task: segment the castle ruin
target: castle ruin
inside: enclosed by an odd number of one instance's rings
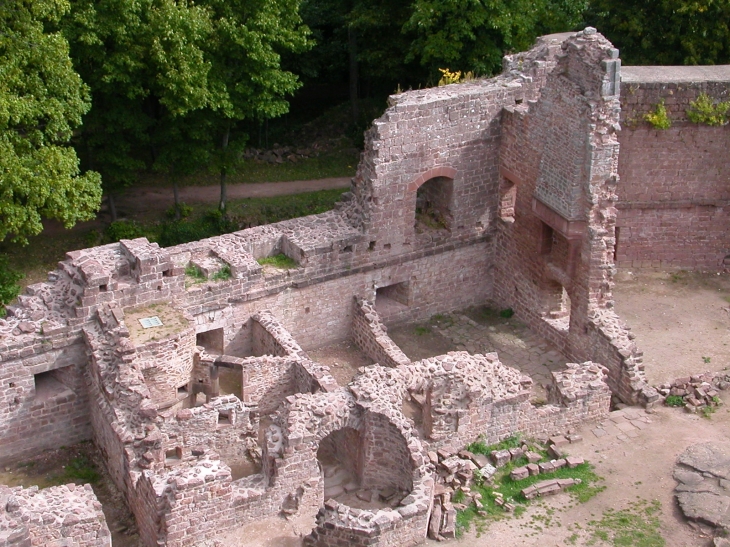
[[[457,449],[481,436],[490,444],[514,434],[551,435],[607,415],[612,396],[630,405],[655,405],[660,395],[645,381],[641,353],[613,308],[612,285],[617,265],[722,269],[730,263],[728,127],[699,126],[686,120],[685,109],[702,92],[721,99],[730,91],[730,67],[621,67],[617,49],[590,27],[583,32],[542,37],[530,51],[505,57],[503,74],[495,78],[399,94],[366,134],[365,148],[350,190],[334,210],[165,249],[140,238],[69,253],[45,283],[30,286],[0,325],[0,462],[16,460],[46,449],[92,439],[136,519],[142,541],[147,546],[191,547],[269,515],[317,515],[306,546],[364,545],[409,546],[424,540],[432,508],[434,477],[428,450]],[[532,379],[500,363],[498,355],[455,352],[413,363],[388,337],[386,326],[489,302],[512,309],[525,324],[556,346],[573,364],[554,374],[547,405],[535,406],[528,400]],[[94,513],[93,493],[78,486],[72,495],[0,488],[0,546],[48,545],[63,526],[87,526],[70,545],[102,547],[111,543],[102,518],[67,523],[32,517],[32,512],[78,502]],[[349,385],[338,385],[327,367],[310,360],[307,350],[350,338],[378,364],[362,368]],[[676,123],[670,130],[656,131],[641,120],[662,98]],[[297,263],[291,270],[263,266],[257,261],[280,253]],[[237,378],[235,393],[222,392],[221,376]],[[330,486],[333,474],[345,475],[344,488]],[[240,465],[251,452],[261,456],[256,465]],[[404,403],[416,409],[415,417],[403,415]]]

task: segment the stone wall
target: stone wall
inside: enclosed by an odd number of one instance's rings
[[[83,344],[75,343],[54,350],[51,341],[44,344],[46,352],[9,361],[3,361],[0,370],[0,445],[0,461],[16,460],[34,454],[43,449],[88,440],[91,436],[88,397],[85,378],[87,359]]]
[[[516,189],[512,218],[498,222],[496,294],[501,306],[513,308],[533,329],[551,341],[569,358],[579,362],[593,359],[598,347],[605,361],[598,361],[610,368],[609,382],[616,395],[627,402],[650,404],[659,398],[646,384],[635,346],[611,343],[621,338],[613,331],[625,329],[614,316],[602,312],[613,309],[614,249],[618,177],[619,86],[620,63],[617,50],[592,28],[567,38],[559,37],[564,56],[558,58],[556,69],[550,73],[539,100],[504,110],[501,157],[502,176]]]
[[[363,299],[356,298],[352,327],[352,339],[364,354],[374,361],[385,366],[394,367],[411,362],[408,358],[390,338],[385,327],[382,323],[373,303]]]
[[[686,111],[702,92],[716,101],[730,101],[730,65],[710,68],[704,67],[625,67],[622,72],[621,101],[622,107],[621,120],[619,172],[621,180],[618,190],[618,206],[616,261],[619,266],[629,268],[654,268],[716,270],[726,268],[730,263],[730,191],[727,184],[730,174],[730,161],[726,152],[730,144],[730,126],[716,127],[693,123],[688,119]],[[672,126],[664,130],[655,129],[644,120],[644,114],[654,110],[661,100],[665,104]]]
[[[90,485],[78,486],[73,483],[39,490],[36,486],[26,489],[20,487],[10,488],[0,484],[0,546],[7,547],[111,547],[111,536],[101,507]]]

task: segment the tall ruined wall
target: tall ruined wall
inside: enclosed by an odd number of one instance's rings
[[[730,154],[730,125],[715,127],[691,122],[685,114],[691,103],[703,92],[716,101],[730,101],[730,66],[710,67],[625,67],[622,71],[621,100],[622,110],[621,119],[618,203],[616,262],[621,267],[683,268],[717,270],[730,264],[730,228]],[[654,110],[662,100],[673,125],[667,130],[655,129],[643,119],[645,114]]]
[[[620,63],[617,50],[593,28],[563,39],[557,66],[549,75],[538,101],[506,109],[503,121],[501,157],[503,204],[510,192],[509,212],[499,211],[495,288],[500,305],[513,308],[535,330],[553,342],[573,361],[598,361],[610,369],[609,380],[614,393],[627,402],[649,402],[658,396],[651,390],[643,391],[645,384],[640,356],[625,334],[612,311],[617,184],[618,180]]]

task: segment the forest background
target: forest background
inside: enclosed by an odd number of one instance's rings
[[[499,73],[503,54],[529,49],[537,36],[594,26],[619,48],[624,65],[730,64],[730,2],[723,0],[487,0],[0,0],[0,314],[20,291],[22,275],[34,282],[69,250],[141,235],[168,246],[254,225],[328,210],[342,191],[328,191],[259,200],[228,200],[229,183],[270,182],[353,176],[366,127],[383,112],[389,94]],[[151,186],[169,187],[173,206],[156,218],[135,218],[131,211],[118,211],[117,198]],[[217,207],[184,204],[179,198],[181,186],[217,184]],[[69,228],[96,219],[86,230],[49,231],[49,219]]]

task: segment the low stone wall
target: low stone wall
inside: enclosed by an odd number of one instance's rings
[[[340,547],[344,545],[358,547],[408,547],[422,543],[425,539],[423,531],[428,525],[430,508],[416,508],[409,505],[401,510],[383,510],[375,512],[353,508],[340,504],[333,500],[328,500],[317,514],[315,528],[312,533],[304,538],[304,547]]]
[[[290,357],[277,357],[269,356],[241,358],[223,355],[217,358],[215,363],[229,367],[241,367],[243,378],[243,403],[248,406],[255,407],[260,414],[269,414],[275,411],[287,396],[302,392],[307,393],[319,391],[330,391],[337,388],[337,381],[330,375],[328,367],[307,360]]]
[[[352,338],[356,345],[369,357],[375,362],[385,366],[394,367],[411,363],[409,359],[387,334],[387,330],[380,319],[373,303],[367,300],[356,297],[352,325]]]
[[[265,355],[282,356],[289,356],[304,359],[308,358],[306,354],[290,334],[269,310],[264,310],[252,316],[253,325],[252,328],[252,350],[254,355],[259,356]]]
[[[111,547],[111,536],[101,507],[90,485],[78,486],[73,483],[39,490],[36,486],[26,489],[19,487],[9,488],[0,484],[0,547]]]
[[[357,376],[348,387],[360,404],[380,405],[401,403],[409,398],[422,402],[420,410],[420,423],[414,423],[423,435],[423,441],[430,450],[446,447],[456,451],[481,436],[489,445],[519,432],[532,436],[546,436],[558,434],[578,425],[603,419],[608,415],[611,393],[606,382],[607,370],[602,366],[589,362],[581,364],[569,364],[566,371],[553,373],[550,404],[537,406],[528,402],[532,380],[514,369],[502,365],[495,354],[471,355],[466,352],[452,352],[447,354],[393,369],[374,366]]]
[[[626,403],[647,406],[653,405],[660,401],[660,397],[656,389],[647,383],[644,371],[643,353],[639,351],[634,341],[635,337],[615,313],[609,310],[602,310],[593,312],[586,334],[585,341],[586,347],[584,351],[593,360],[600,363],[606,367],[608,372],[607,381],[614,395]]]

